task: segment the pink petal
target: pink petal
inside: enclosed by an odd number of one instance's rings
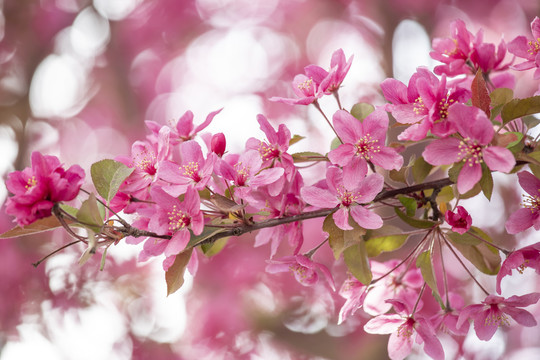
[[[364,326],[364,331],[371,334],[390,334],[396,332],[400,325],[404,324],[404,319],[400,315],[396,314],[391,314],[389,315],[380,315],[369,320]]]
[[[508,173],[513,169],[516,163],[515,159],[512,153],[507,149],[502,147],[496,146],[491,146],[483,149],[483,156],[484,160],[489,168],[490,169],[495,171],[499,171],[503,172]]]
[[[478,183],[482,176],[482,169],[480,163],[472,163],[466,162],[460,172],[458,176],[457,182],[457,186],[459,193],[463,194],[472,189],[474,185]]]
[[[356,189],[357,193],[361,195],[361,198],[356,202],[364,204],[371,202],[375,198],[378,193],[382,191],[384,184],[384,177],[379,174],[371,174],[361,181]]]
[[[331,208],[336,206],[340,203],[336,196],[328,191],[329,190],[319,188],[314,186],[308,186],[301,189],[301,196],[304,201],[309,204],[321,208]]]
[[[534,219],[538,218],[539,214],[537,212],[527,208],[521,208],[512,214],[509,218],[505,224],[506,231],[510,234],[516,234],[525,230],[532,226]]]
[[[413,342],[413,338],[410,336],[403,336],[395,332],[390,335],[387,348],[390,359],[395,360],[401,360],[406,358],[410,353],[412,349]]]
[[[354,143],[364,135],[364,132],[362,127],[362,123],[353,116],[348,112],[344,110],[338,110],[333,116],[333,123],[336,131],[342,140],[346,143]]]
[[[530,195],[535,196],[539,196],[540,194],[540,180],[535,176],[532,174],[526,171],[522,171],[518,173],[518,177],[520,186]]]
[[[340,166],[345,166],[349,164],[355,155],[356,151],[356,147],[350,143],[346,143],[341,145],[337,148],[333,150],[328,153],[328,157],[332,164],[336,164]]]
[[[189,241],[190,237],[189,231],[185,227],[184,229],[177,231],[173,236],[168,242],[166,247],[164,253],[166,257],[172,256],[177,254],[184,250],[186,246]]]
[[[528,327],[532,327],[537,325],[537,322],[534,316],[529,312],[523,309],[511,307],[505,307],[504,309],[503,307],[503,312],[511,316],[515,321],[521,325]]]
[[[348,208],[341,207],[337,211],[333,213],[333,219],[337,227],[343,230],[350,230],[354,229],[349,225],[348,219],[349,217],[349,213]]]
[[[490,319],[496,318],[502,315],[501,310],[497,310],[487,309],[489,310],[480,311],[474,318],[474,328],[478,338],[485,341],[490,340],[493,336],[499,326],[499,322],[494,322]]]
[[[350,209],[351,214],[356,223],[362,227],[366,229],[377,229],[383,226],[383,222],[380,216],[369,210],[360,205],[356,206],[352,206]]]

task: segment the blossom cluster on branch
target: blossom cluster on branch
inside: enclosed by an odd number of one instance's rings
[[[221,110],[213,111],[198,126],[189,110],[176,123],[164,125],[147,120],[148,137],[132,144],[131,155],[99,161],[91,166],[91,179],[96,193],[84,189],[84,171],[76,164],[65,170],[57,157],[32,153],[32,167],[9,174],[6,184],[13,196],[7,200],[6,213],[15,216],[18,226],[1,236],[15,237],[61,227],[87,247],[79,262],[84,263],[95,253],[102,250],[104,267],[107,248],[122,241],[132,244],[144,243],[138,257],[142,261],[161,256],[169,295],[182,287],[185,269],[195,276],[201,254],[214,257],[233,237],[257,230],[254,246],[269,245],[267,273],[290,272],[301,285],[312,286],[322,278],[330,291],[338,291],[345,301],[339,312],[339,323],[345,322],[360,309],[372,317],[363,327],[367,333],[391,334],[387,349],[392,360],[406,358],[415,343],[423,344],[424,353],[435,359],[444,359],[444,349],[437,335],[443,331],[462,339],[472,323],[479,340],[491,340],[498,327],[511,325],[510,318],[522,326],[536,326],[537,320],[524,307],[538,303],[540,293],[500,297],[502,279],[529,266],[540,272],[540,243],[517,249],[506,249],[504,244],[497,244],[481,229],[472,225],[474,220],[459,200],[483,195],[490,200],[494,185],[493,171],[515,175],[527,195],[522,208],[510,216],[504,227],[509,234],[517,234],[531,227],[540,230],[540,152],[530,132],[539,122],[530,115],[540,112],[540,95],[524,99],[513,98],[513,71],[535,69],[535,80],[540,70],[540,18],[535,18],[531,25],[533,40],[521,35],[507,44],[484,43],[482,31],[473,36],[460,19],[453,22],[451,38],[433,40],[432,58],[441,62],[433,71],[420,67],[407,84],[389,78],[380,85],[387,104],[377,108],[361,102],[349,110],[342,108],[339,96],[340,86],[353,62],[340,49],[335,52],[327,69],[311,64],[292,81],[295,98],[275,97],[270,101],[316,107],[336,136],[327,153],[293,152],[294,144],[303,139],[281,124],[276,129],[263,114],[256,117],[266,139],[249,138],[242,153],[228,152],[225,135],[203,132]],[[485,295],[484,301],[466,304],[467,290],[446,267],[450,261],[459,264]],[[343,258],[348,270],[346,281],[338,285],[330,268],[315,259],[318,250],[329,246],[337,261]],[[323,230],[326,235],[316,247],[305,250],[303,220],[324,217]],[[472,268],[495,277],[496,294],[487,290],[474,276]],[[318,99],[330,95],[336,98],[337,109],[330,118],[323,110]],[[320,178],[308,179],[302,174],[306,165],[322,164]],[[390,123],[402,130],[394,143],[387,139]],[[377,258],[382,252],[399,252],[398,258],[384,262]],[[526,62],[506,61],[507,51]],[[403,158],[408,149],[417,150],[420,156]]]

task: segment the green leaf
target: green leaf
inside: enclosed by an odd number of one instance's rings
[[[417,257],[416,261],[416,265],[421,271],[423,279],[436,295],[440,297],[434,273],[432,262],[432,257],[431,252],[428,250],[423,252]]]
[[[337,137],[333,139],[331,143],[330,149],[333,150],[339,147],[342,143],[339,139],[339,137],[338,139]]]
[[[409,197],[403,196],[398,196],[398,199],[403,206],[405,207],[406,213],[407,216],[412,217],[415,215],[417,208],[417,201],[414,199]]]
[[[12,238],[35,234],[43,232],[52,230],[58,228],[62,226],[58,219],[54,215],[45,218],[39,219],[34,222],[23,227],[17,226],[5,232],[0,235],[0,239]],[[70,223],[70,219],[65,219],[68,224]]]
[[[205,226],[201,234],[199,235],[195,235],[190,231],[190,239],[187,245],[186,244],[186,249],[194,247],[198,245],[205,240],[206,240],[211,237],[220,233],[228,231],[228,229],[222,228],[218,228],[209,226]]]
[[[400,230],[399,228],[389,225],[385,225],[384,227],[374,230],[368,230],[364,238],[367,253],[368,257],[375,257],[379,255],[383,252],[390,252],[399,249],[405,242],[410,235],[404,234],[399,234]]]
[[[536,152],[529,153],[527,156],[535,161],[535,163],[529,162],[529,167],[534,175],[538,178],[540,178],[540,151],[534,151]]]
[[[289,141],[289,146],[290,146],[298,142],[303,139],[306,139],[304,138],[306,137],[295,134]]]
[[[488,167],[484,164],[482,164],[482,176],[479,183],[482,190],[486,198],[489,200],[491,199],[493,188],[493,178],[491,172]]]
[[[201,249],[203,252],[207,257],[211,257],[219,253],[225,246],[228,243],[229,237],[224,237],[219,239],[212,243],[208,243],[204,244],[201,245]]]
[[[497,88],[490,93],[491,103],[492,106],[494,107],[499,105],[503,105],[513,100],[513,90],[512,90],[508,88]]]
[[[292,154],[293,159],[295,163],[307,162],[320,161],[328,161],[327,157],[319,153],[315,152],[308,151],[306,152],[300,152]]]
[[[358,279],[361,283],[366,285],[370,283],[372,279],[372,275],[365,245],[363,241],[358,243],[358,244],[351,246],[344,250],[344,259],[348,269],[354,277]]]
[[[399,217],[406,223],[413,227],[422,229],[426,229],[434,227],[437,223],[432,221],[426,220],[422,220],[407,216],[407,215],[403,213],[400,209],[396,208],[394,208],[395,211],[398,216]]]
[[[406,181],[407,175],[407,170],[410,169],[406,167],[402,167],[399,171],[393,170],[390,171],[389,174],[390,179],[394,180],[392,181],[400,182],[406,184],[407,184],[407,179]]]
[[[491,275],[496,275],[500,268],[501,259],[497,249],[474,237],[466,233],[461,235],[454,233],[449,233],[448,236],[453,246],[479,270],[484,273]],[[489,236],[479,229],[472,226],[469,231],[471,231],[491,243]]]
[[[91,193],[88,198],[82,204],[76,215],[77,220],[86,227],[92,230],[93,232],[98,234],[101,233],[101,228],[104,222],[104,209],[102,205],[98,203],[95,195]]]
[[[165,277],[167,286],[167,296],[172,294],[182,287],[184,280],[184,274],[187,266],[191,257],[193,249],[191,248],[186,250],[185,250],[177,255],[174,262],[165,273]]]
[[[465,164],[465,162],[461,161],[457,163],[456,163],[449,169],[448,174],[449,178],[453,183],[457,183],[457,179],[461,170]]]
[[[445,186],[445,187],[441,189],[436,198],[436,202],[438,203],[449,202],[454,199],[454,194],[452,186]]]
[[[433,166],[425,161],[423,157],[418,157],[414,163],[412,167],[412,172],[415,182],[419,184],[422,183],[429,174],[433,167]]]
[[[336,226],[331,214],[325,218],[323,225],[323,231],[328,233],[329,244],[334,254],[334,258],[338,259],[345,249],[358,243],[362,241],[361,237],[366,233],[366,230],[357,225],[350,217],[349,220],[349,224],[355,229],[346,231],[341,229]]]
[[[478,237],[483,239],[488,242],[492,242],[491,237],[479,228],[474,226],[470,226],[472,227],[465,234],[461,234],[454,232],[448,232],[447,235],[451,238],[453,242],[465,245],[477,245],[483,242]]]
[[[373,105],[366,103],[356,103],[352,108],[350,113],[357,119],[361,121],[365,119],[368,115],[372,113],[375,109]]]
[[[124,180],[134,171],[134,168],[130,168],[120,162],[109,159],[104,159],[91,165],[91,177],[97,192],[101,196],[107,201],[109,201],[115,196]]]
[[[540,96],[534,96],[529,98],[521,99],[515,99],[507,103],[502,109],[501,116],[503,120],[503,124],[505,124],[512,120],[528,115],[536,114],[540,112]]]

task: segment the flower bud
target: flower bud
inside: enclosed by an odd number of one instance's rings
[[[213,134],[211,141],[211,151],[215,153],[219,156],[223,156],[224,153],[226,148],[226,141],[225,137],[223,133],[218,133],[214,135]]]
[[[456,232],[460,234],[464,234],[466,232],[470,229],[472,223],[472,219],[469,213],[461,206],[456,206],[457,214],[449,210],[445,214],[445,219],[448,224],[452,226],[452,231]]]

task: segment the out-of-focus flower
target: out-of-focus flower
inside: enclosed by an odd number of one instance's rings
[[[532,40],[524,36],[518,36],[508,44],[508,51],[520,58],[524,58],[526,61],[512,66],[513,69],[522,71],[537,67],[534,74],[534,79],[540,79],[540,17],[535,17],[531,24]]]
[[[524,171],[518,173],[519,182],[521,186],[529,195],[524,198],[523,202],[524,208],[519,209],[510,216],[505,225],[507,232],[511,234],[516,234],[525,230],[533,226],[535,230],[540,230],[540,181],[531,173]]]
[[[331,288],[335,291],[335,285],[331,274],[327,267],[319,263],[313,261],[305,255],[298,254],[293,256],[286,256],[280,259],[273,260],[269,260],[265,270],[269,273],[276,273],[292,271],[297,281],[304,286],[312,286],[318,282],[319,278],[317,270],[321,271]]]
[[[57,157],[48,155],[43,155],[38,152],[33,152],[31,156],[31,167],[20,171],[15,171],[9,174],[6,183],[6,187],[13,195],[6,200],[6,213],[15,216],[18,225],[21,226],[27,225],[39,219],[50,216],[55,203],[72,200],[76,197],[84,180],[85,174],[83,169],[79,165],[74,165],[65,170]]]

